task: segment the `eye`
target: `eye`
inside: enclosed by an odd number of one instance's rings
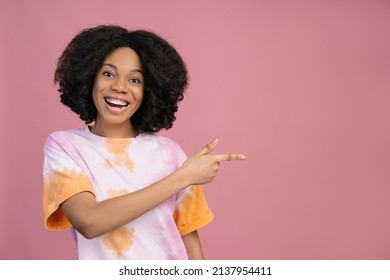
[[[106,77],[111,78],[109,77],[113,77],[113,74],[110,72],[106,71],[105,70],[102,74]]]
[[[137,84],[141,83],[140,79],[134,78],[132,78],[128,81],[131,83],[133,83]]]

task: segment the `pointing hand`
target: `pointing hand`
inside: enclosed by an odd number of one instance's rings
[[[218,139],[214,139],[214,140],[190,156],[182,165],[181,169],[187,171],[186,180],[189,180],[189,185],[202,184],[208,183],[212,181],[215,176],[216,176],[220,166],[220,162],[224,161],[241,160],[247,159],[244,155],[240,154],[233,154],[229,153],[219,154],[210,154],[216,147],[218,143]]]

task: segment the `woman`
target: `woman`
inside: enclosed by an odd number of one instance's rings
[[[187,85],[187,71],[182,58],[170,44],[154,33],[142,30],[130,31],[121,27],[109,25],[86,29],[73,38],[59,59],[54,80],[58,85],[62,103],[71,108],[86,124],[84,128],[51,133],[47,138],[44,149],[45,155],[43,169],[44,184],[43,201],[46,228],[53,230],[72,228],[77,244],[79,259],[204,259],[203,253],[197,230],[210,222],[213,216],[207,205],[201,185],[210,182],[216,176],[220,161],[245,159],[241,154],[210,154],[217,144],[217,139],[187,158],[180,146],[170,139],[154,134],[160,130],[172,128],[178,103],[182,98]]]

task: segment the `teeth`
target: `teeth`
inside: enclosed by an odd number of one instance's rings
[[[125,106],[129,105],[127,104],[129,103],[124,101],[111,98],[105,98],[106,101],[110,103],[116,105]]]

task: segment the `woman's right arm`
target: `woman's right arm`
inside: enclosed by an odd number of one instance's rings
[[[242,160],[246,158],[240,154],[210,154],[216,147],[218,141],[214,140],[192,155],[185,161],[181,167],[171,174],[151,185],[135,192],[98,202],[93,194],[89,192],[81,192],[71,197],[61,204],[62,211],[75,229],[85,237],[91,239],[106,233],[126,224],[137,218],[162,202],[190,185],[203,184],[211,182],[218,172],[220,161]]]

